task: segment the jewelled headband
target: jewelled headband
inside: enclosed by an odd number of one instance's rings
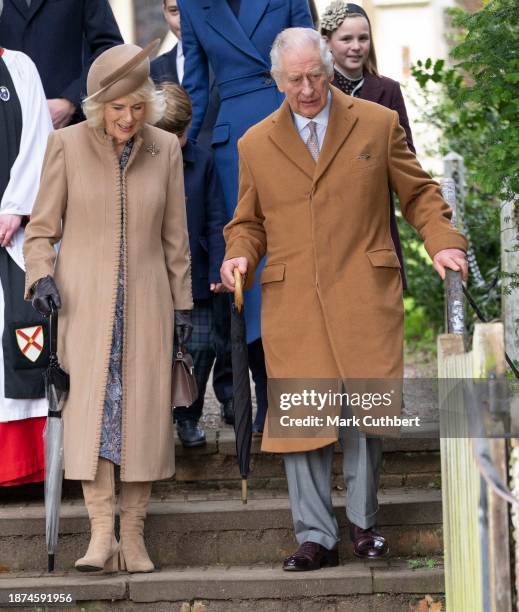
[[[339,28],[348,15],[356,14],[365,17],[369,24],[369,19],[366,13],[362,7],[356,4],[350,3],[346,3],[341,0],[334,0],[331,4],[327,6],[321,18],[320,25],[321,31],[325,31],[332,32]]]

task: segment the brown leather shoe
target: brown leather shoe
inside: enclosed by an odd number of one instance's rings
[[[373,527],[367,529],[363,529],[351,523],[350,524],[350,536],[353,543],[353,548],[355,556],[365,559],[375,559],[385,557],[389,552],[389,547],[386,539]]]
[[[284,560],[283,566],[283,570],[288,571],[310,571],[319,569],[323,567],[336,567],[339,563],[338,550],[335,548],[330,550],[317,543],[311,542],[304,542],[293,555],[291,555]]]

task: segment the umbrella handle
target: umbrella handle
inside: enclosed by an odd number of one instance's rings
[[[50,296],[49,301],[51,310],[51,314],[49,316],[49,323],[50,351],[50,355],[56,355],[57,351],[58,312],[54,300]]]
[[[235,267],[233,271],[234,275],[235,285],[234,299],[236,308],[240,313],[243,308],[243,281],[241,273],[239,271],[238,267]]]

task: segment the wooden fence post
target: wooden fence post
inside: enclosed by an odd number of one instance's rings
[[[447,612],[512,612],[510,561],[510,541],[507,503],[490,489],[482,478],[475,459],[470,427],[471,421],[479,416],[471,413],[472,407],[465,397],[462,379],[479,378],[489,381],[502,378],[505,372],[503,324],[499,323],[477,324],[474,331],[473,350],[469,353],[464,352],[462,335],[445,334],[438,337],[438,364],[440,420],[445,570]],[[507,481],[506,440],[492,438],[488,443],[491,458],[503,482]],[[481,499],[487,502],[486,516],[481,516]]]
[[[510,564],[510,530],[508,510],[508,503],[494,492],[491,488],[487,488],[488,546],[488,608],[490,612],[512,612],[512,590]],[[504,328],[502,323],[490,323],[477,325],[474,332],[473,345],[473,377],[489,380],[490,385],[498,383],[498,379],[503,379],[506,369],[506,364],[504,354]],[[505,438],[494,438],[488,440],[490,457],[502,481],[507,484],[508,479],[507,456],[507,443]]]
[[[483,612],[483,591],[481,565],[482,561],[478,516],[480,489],[480,475],[473,458],[468,428],[468,411],[464,401],[463,388],[459,381],[472,376],[472,355],[464,351],[463,336],[453,334],[445,334],[438,337],[438,376],[440,383],[439,389],[441,469],[442,475],[442,498],[446,604],[447,612]]]

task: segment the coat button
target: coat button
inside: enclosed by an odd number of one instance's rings
[[[264,80],[264,84],[269,85],[271,85],[273,83],[273,79],[271,78],[265,78]]]

